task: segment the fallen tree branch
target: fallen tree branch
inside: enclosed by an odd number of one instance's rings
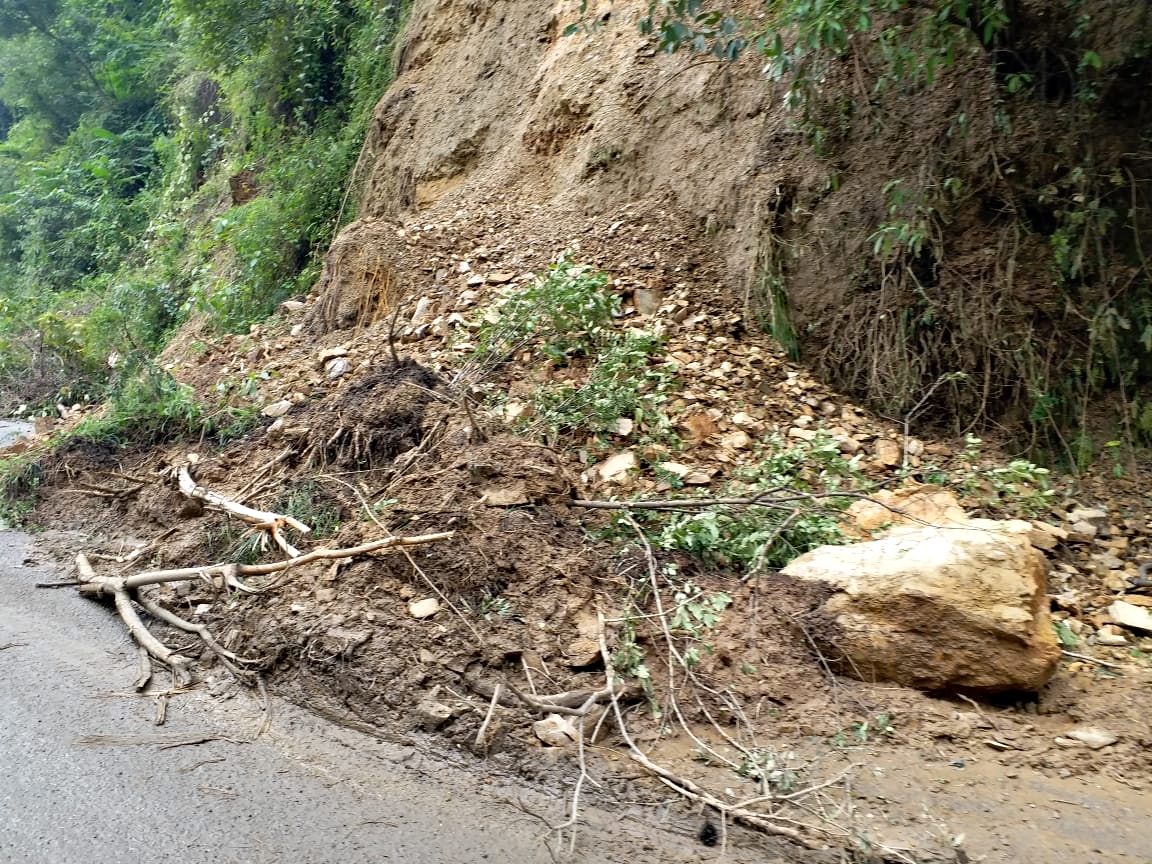
[[[251,673],[239,668],[234,664],[241,663],[255,664],[261,661],[241,657],[220,645],[205,625],[192,623],[153,602],[138,596],[134,598],[139,605],[155,618],[183,631],[198,635],[209,650],[213,652],[227,670],[238,680],[250,686],[255,682],[251,680]]]
[[[598,703],[608,700],[613,695],[607,687],[594,691],[585,689],[564,692],[550,696],[531,696],[509,682],[499,682],[495,684],[477,678],[465,677],[464,681],[471,690],[486,698],[496,699],[501,706],[510,708],[527,707],[535,711],[546,714],[552,713],[576,717],[586,717]],[[627,686],[618,685],[616,699],[632,696]]]
[[[698,786],[692,781],[678,776],[654,762],[639,749],[627,728],[615,692],[614,680],[615,676],[604,633],[603,618],[601,613],[600,622],[599,647],[605,666],[608,689],[612,692],[611,705],[618,729],[628,749],[629,756],[667,786],[686,798],[713,808],[726,817],[730,817],[767,833],[785,837],[809,849],[823,849],[826,843],[806,835],[799,829],[778,823],[765,814],[754,812],[722,801]],[[826,830],[804,825],[809,830],[821,833],[830,833]]]
[[[278,526],[287,525],[306,535],[311,532],[311,528],[293,517],[288,515],[271,513],[254,509],[233,501],[220,494],[198,485],[192,478],[187,463],[178,467],[177,476],[180,491],[186,496],[216,507],[258,527],[265,528],[271,523]]]
[[[628,501],[616,501],[576,499],[571,502],[573,506],[595,509],[621,510],[640,509],[654,510],[716,507],[721,506],[759,506],[772,508],[799,502],[827,498],[850,498],[869,501],[884,506],[888,506],[864,494],[840,491],[819,493],[799,493],[784,487],[778,487],[749,496],[659,499]],[[779,492],[791,492],[790,496],[778,496]],[[897,508],[887,507],[891,511],[901,513]]]
[[[171,668],[174,686],[183,687],[191,683],[190,659],[169,648],[157,639],[146,627],[133,606],[128,587],[123,584],[124,580],[97,576],[85,554],[80,553],[75,560],[82,584],[79,591],[97,596],[112,595],[117,612],[137,644],[154,658]],[[86,591],[90,587],[98,590]]]
[[[360,556],[389,549],[423,545],[446,540],[454,536],[454,531],[426,535],[391,537],[343,549],[317,549],[295,558],[272,563],[247,565],[228,563],[218,563],[205,566],[153,571],[145,571],[123,578],[123,587],[127,589],[137,588],[145,585],[199,579],[213,581],[218,578],[224,580],[224,585],[250,593],[260,593],[276,586],[279,582],[257,588],[251,587],[237,581],[236,576],[264,575],[285,571],[315,561]],[[91,585],[86,582],[79,587],[83,593],[100,594],[95,586],[103,584],[111,577],[98,577],[98,581]]]

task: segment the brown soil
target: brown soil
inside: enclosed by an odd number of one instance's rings
[[[416,4],[401,53],[400,77],[380,104],[361,165],[368,167],[362,216],[337,238],[315,293],[245,336],[214,337],[190,327],[162,358],[175,375],[212,400],[219,382],[252,384],[233,400],[291,404],[285,416],[222,448],[187,442],[135,455],[91,446],[66,449],[48,462],[36,518],[50,528],[82,526],[82,536],[49,531],[44,540],[58,552],[116,553],[172,530],[135,568],[200,565],[254,554],[241,528],[221,514],[188,507],[168,475],[190,450],[200,454],[197,482],[255,507],[283,511],[297,492],[309,501],[305,522],[332,513],[340,523],[332,536],[292,539],[300,547],[345,547],[383,535],[454,531],[452,540],[411,551],[302,567],[280,589],[256,596],[218,594],[205,586],[151,588],[162,601],[209,625],[230,649],[254,659],[277,690],[345,722],[367,723],[390,736],[471,751],[497,680],[544,694],[603,687],[605,672],[593,647],[598,613],[609,619],[609,649],[617,648],[627,587],[648,564],[631,538],[601,539],[607,516],[575,506],[573,499],[668,491],[650,466],[672,457],[710,475],[715,490],[756,455],[724,441],[740,412],[754,437],[813,425],[844,426],[862,446],[869,472],[895,483],[891,470],[872,458],[877,441],[901,438],[898,425],[871,416],[791,362],[750,317],[752,263],[764,251],[757,225],[822,198],[825,177],[772,104],[776,97],[749,68],[662,60],[634,31],[638,3],[617,2],[597,40],[557,39],[566,22],[538,4],[483,4],[430,0]],[[773,844],[770,855],[796,861],[869,860],[1050,862],[1142,860],[1152,836],[1139,805],[1152,775],[1152,665],[1124,649],[1091,648],[1118,670],[1070,660],[1040,695],[987,704],[831,675],[772,580],[748,583],[680,556],[674,562],[700,586],[732,595],[689,686],[667,658],[662,632],[650,618],[639,625],[663,719],[642,699],[630,700],[629,725],[643,749],[678,774],[736,800],[757,795],[758,785],[722,762],[741,762],[734,743],[772,758],[800,787],[830,782],[783,810],[785,817],[827,829],[825,853]],[[588,435],[545,444],[517,435],[471,398],[497,392],[520,398],[560,371],[514,362],[483,378],[461,372],[477,322],[500,288],[542,269],[564,248],[609,273],[625,310],[619,325],[659,329],[678,368],[679,389],[667,409],[685,441],[682,452],[620,436]],[[499,709],[477,763],[555,786],[577,776],[572,749],[544,748],[532,733],[530,710]],[[620,802],[667,802],[672,794],[647,780],[607,731],[595,747],[593,795]],[[1139,487],[1109,480],[1080,489],[1077,501],[1109,504],[1133,560],[1150,545],[1146,506]],[[1055,549],[1060,590],[1076,588],[1084,600],[1073,616],[1091,624],[1114,593],[1092,566],[1092,544]],[[1100,751],[1062,747],[1054,739],[1085,723],[1108,728],[1120,740]],[[627,447],[640,456],[642,469],[615,485],[602,482],[592,464]],[[848,220],[867,207],[845,187],[811,218]],[[765,847],[735,832],[733,860],[764,860]],[[843,297],[811,271],[810,288],[830,308],[848,309]],[[415,619],[408,603],[433,596],[445,604],[432,618]],[[925,461],[946,462],[958,448],[954,442],[927,442]],[[642,317],[636,308],[638,289],[655,292],[661,311]],[[432,701],[449,709],[437,729],[420,710]],[[670,667],[677,680],[675,709],[665,693]],[[673,718],[678,707],[695,740]]]

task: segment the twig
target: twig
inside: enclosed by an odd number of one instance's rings
[[[52,582],[43,582],[35,583],[35,588],[57,588],[75,586],[82,584],[80,580],[62,580],[64,581]]]
[[[400,312],[403,304],[397,301],[390,323],[388,333],[388,345],[390,354],[394,364],[398,365],[400,361],[395,345],[395,329]]]
[[[995,732],[999,733],[1001,731],[996,723],[973,698],[961,693],[957,693],[958,697],[972,705],[981,717],[982,717],[988,722]]]
[[[494,688],[492,698],[487,713],[475,739],[475,748],[479,750],[486,747],[485,737],[489,726],[494,714],[504,687],[501,683],[497,683]]]
[[[556,827],[559,842],[563,844],[563,833],[566,828],[571,828],[568,847],[568,855],[573,854],[577,835],[576,829],[579,818],[579,803],[583,786],[588,777],[584,743],[584,718],[580,717],[577,730],[578,759],[580,772],[573,791],[570,808],[570,814],[568,820]]]
[[[147,650],[141,646],[137,646],[139,670],[139,674],[133,686],[136,691],[143,691],[151,680],[153,672],[151,656]]]
[[[0,651],[18,647],[26,647],[28,643],[11,642],[0,646]]]
[[[1073,652],[1066,650],[1061,650],[1062,655],[1084,661],[1093,663],[1107,668],[1122,669],[1123,666],[1086,655]]]
[[[668,653],[668,703],[686,733],[701,750],[734,770],[739,770],[739,765],[711,748],[695,734],[683,716],[675,696],[676,663],[687,672],[689,665],[675,645],[664,610],[659,585],[655,556],[646,535],[640,527],[630,515],[626,514],[624,519],[634,530],[644,549],[647,566],[649,583],[659,623]]]
[[[822,849],[824,844],[807,836],[799,829],[779,824],[763,814],[754,813],[725,803],[700,788],[692,781],[679,777],[651,760],[639,749],[627,728],[617,699],[614,694],[614,671],[607,647],[601,614],[601,626],[599,636],[600,651],[604,662],[609,688],[613,690],[611,702],[618,729],[627,747],[630,758],[646,769],[679,794],[687,798],[704,804],[767,833],[785,837],[809,849]],[[804,826],[807,830],[828,833],[826,829]]]

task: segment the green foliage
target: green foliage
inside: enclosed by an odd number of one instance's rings
[[[80,443],[97,443],[116,446],[147,446],[188,438],[201,437],[227,441],[245,434],[259,418],[255,409],[237,409],[226,406],[211,412],[194,399],[192,388],[178,382],[165,372],[147,364],[135,374],[126,377],[110,392],[108,404],[103,412],[86,418],[69,433],[69,441]]]
[[[652,365],[652,359],[661,342],[649,333],[630,332],[623,334],[613,332],[602,336],[602,344],[596,347],[584,383],[578,386],[570,384],[541,388],[533,396],[537,424],[546,427],[553,433],[578,429],[594,432],[613,431],[621,418],[633,420],[638,429],[646,429],[653,437],[665,437],[671,434],[670,424],[661,410],[674,383],[672,368],[668,364]]]
[[[979,503],[983,509],[994,515],[1017,516],[1021,514],[1034,517],[1042,515],[1051,509],[1055,490],[1050,487],[1050,471],[1024,459],[1015,459],[1004,465],[983,466],[979,465],[982,441],[974,435],[968,435],[960,468],[943,476],[947,485],[951,485],[966,497]]]
[[[282,298],[310,287],[341,211],[355,195],[347,186],[370,112],[392,76],[391,50],[408,2],[275,0],[244,4],[235,0],[141,0],[110,6],[89,0],[57,0],[51,3],[0,1],[0,284],[0,372],[33,366],[43,399],[65,383],[91,390],[110,374],[110,356],[135,362],[154,355],[191,310],[204,312],[219,329],[241,330],[267,315]],[[220,214],[219,202],[229,174],[249,170],[260,194]]]
[[[797,519],[789,519],[790,513],[752,507],[737,509],[712,509],[693,514],[673,517],[654,538],[660,548],[687,552],[709,565],[748,571],[757,566],[773,568],[782,567],[800,554],[823,545],[844,543],[845,539],[835,516],[822,513],[807,514]]]
[[[798,787],[803,776],[803,769],[796,764],[796,755],[790,752],[781,753],[765,748],[755,748],[746,751],[737,772],[739,775],[755,781],[761,787],[761,794],[788,794]]]
[[[25,453],[0,459],[0,528],[8,528],[21,525],[33,508],[35,492],[40,483],[42,473],[37,456],[32,453]]]
[[[306,480],[291,486],[277,503],[274,509],[297,519],[310,527],[313,531],[307,536],[317,539],[323,539],[335,536],[341,526],[341,508],[335,500],[325,493],[320,484],[313,480]]]
[[[586,355],[604,336],[619,308],[618,298],[606,289],[608,277],[588,266],[575,264],[569,252],[564,252],[545,274],[525,286],[516,286],[508,289],[494,311],[494,320],[485,320],[478,334],[477,359],[501,362],[531,342],[536,342],[542,354],[556,362],[565,362],[577,355]]]
[[[802,553],[823,545],[840,544],[846,540],[840,525],[840,513],[852,499],[833,496],[764,506],[747,505],[713,506],[695,513],[649,514],[645,527],[656,548],[686,552],[709,566],[733,569],[745,573],[783,566]],[[777,491],[831,493],[846,486],[866,488],[857,460],[845,460],[833,439],[821,434],[812,440],[787,447],[779,437],[769,438],[761,447],[759,460],[739,473],[735,482],[724,494],[745,497]]]

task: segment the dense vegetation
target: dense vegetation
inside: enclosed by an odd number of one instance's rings
[[[787,189],[763,232],[759,279],[765,318],[774,335],[824,377],[890,415],[947,418],[955,431],[991,419],[1031,433],[1031,443],[1047,447],[1074,466],[1088,463],[1109,436],[1134,444],[1152,442],[1152,96],[1152,5],[1118,0],[766,0],[761,16],[746,19],[718,0],[652,0],[642,26],[663,49],[711,55],[722,63],[755,53],[826,173],[825,189]],[[827,269],[809,286],[798,249],[814,249]],[[810,217],[826,198],[851,217],[831,226]],[[819,294],[836,298],[819,309]]]
[[[391,50],[406,5],[400,0],[134,0],[112,4],[87,0],[0,0],[0,387],[8,400],[91,399],[130,377],[123,373],[155,354],[176,326],[198,311],[216,329],[243,329],[268,314],[280,300],[308,287],[341,215],[350,212],[348,178],[362,144],[364,123],[392,74]]]

